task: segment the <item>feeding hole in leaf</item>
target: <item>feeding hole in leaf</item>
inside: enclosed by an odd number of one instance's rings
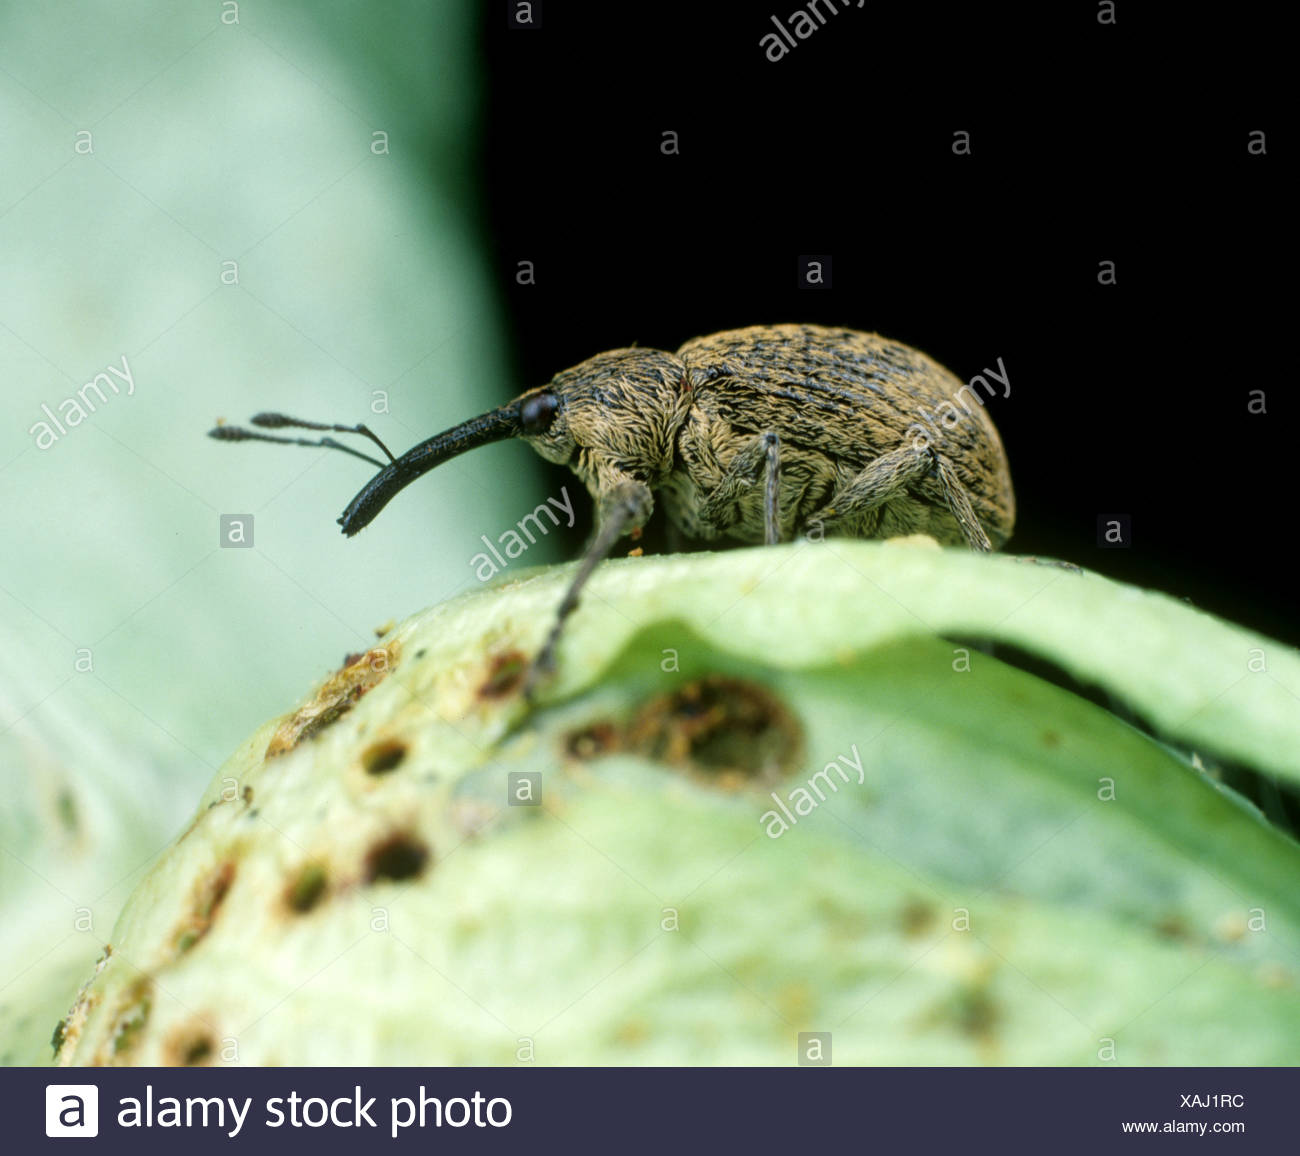
[[[409,834],[396,834],[374,845],[367,855],[365,876],[368,884],[383,880],[400,881],[418,876],[423,870],[429,858],[429,849],[424,842]]]
[[[226,861],[218,866],[198,883],[190,915],[177,930],[175,941],[178,954],[182,954],[190,950],[208,933],[235,877],[235,861]]]
[[[389,740],[376,741],[367,748],[362,755],[362,766],[368,775],[381,775],[392,771],[402,763],[407,753],[406,744],[399,740]]]
[[[311,863],[301,868],[287,890],[286,901],[289,907],[296,912],[305,913],[314,908],[325,893],[328,881],[326,870],[321,864]]]
[[[802,730],[796,718],[775,693],[755,681],[724,675],[710,675],[690,682],[669,694],[656,697],[642,706],[628,727],[627,747],[647,757],[720,775],[727,774],[747,779],[768,778],[789,772],[799,765],[803,744]]]

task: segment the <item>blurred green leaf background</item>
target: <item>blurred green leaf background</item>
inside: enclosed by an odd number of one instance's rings
[[[477,584],[469,564],[480,534],[536,505],[537,464],[525,446],[491,447],[440,470],[439,485],[408,493],[361,539],[344,540],[333,521],[372,468],[329,451],[218,443],[203,436],[219,417],[238,424],[263,408],[331,422],[368,422],[396,452],[516,392],[480,242],[472,147],[480,102],[474,5],[464,2],[192,4],[90,1],[73,5],[7,5],[0,14],[0,342],[5,420],[0,425],[0,605],[5,641],[0,660],[0,1060],[48,1059],[48,1035],[103,946],[122,901],[189,813],[201,788],[244,735],[390,620]],[[43,450],[31,428],[124,356],[134,382]],[[254,549],[218,548],[220,514],[254,515]],[[553,547],[539,543],[529,562],[547,561]]]

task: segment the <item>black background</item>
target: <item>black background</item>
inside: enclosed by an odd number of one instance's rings
[[[1295,432],[1282,286],[1282,189],[1281,34],[1251,5],[1208,13],[1120,2],[1114,27],[1097,22],[1098,5],[845,7],[777,62],[767,61],[759,40],[798,7],[786,0],[754,4],[583,5],[544,0],[539,29],[510,30],[507,2],[484,5],[481,34],[489,69],[480,199],[514,336],[520,391],[603,349],[635,344],[671,350],[698,334],[753,324],[805,321],[879,332],[921,348],[966,380],[1003,357],[1012,393],[989,404],[1009,454],[1019,513],[1010,551],[1071,559],[1109,576],[1160,590],[1293,644],[1300,640],[1292,606],[1290,474]],[[800,254],[832,255],[832,288],[800,289],[796,273]],[[1106,513],[1132,517],[1131,549],[1099,549],[1096,519]],[[536,286],[513,283],[518,260],[535,262]],[[1268,156],[1248,155],[1248,133],[1267,132]],[[1267,416],[1247,412],[1252,388],[1266,390]],[[972,156],[953,155],[954,131],[970,131]],[[1116,286],[1097,283],[1102,260],[1116,262]],[[660,151],[668,130],[678,133],[680,156]]]

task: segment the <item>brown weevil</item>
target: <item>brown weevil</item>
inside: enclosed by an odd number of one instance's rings
[[[341,449],[382,467],[337,519],[348,537],[366,527],[401,489],[426,472],[468,449],[519,436],[549,461],[569,466],[590,490],[596,506],[597,527],[526,683],[553,666],[557,638],[587,579],[621,536],[639,530],[651,515],[657,491],[673,524],[692,538],[774,543],[808,533],[877,538],[923,533],[943,542],[986,552],[1003,544],[1011,534],[1016,506],[1001,439],[977,396],[974,408],[958,395],[970,389],[934,360],[905,345],[853,330],[791,324],[745,328],[693,339],[674,353],[635,347],[601,353],[508,403],[429,439],[395,459],[368,427],[318,424],[263,412],[250,419],[255,426],[360,434],[378,444],[390,461],[382,463],[330,438],[282,437],[219,424],[209,435],[224,440],[252,439]],[[948,415],[938,427],[926,416],[945,409]]]

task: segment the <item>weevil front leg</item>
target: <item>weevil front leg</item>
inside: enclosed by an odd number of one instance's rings
[[[931,475],[938,479],[947,505],[970,548],[982,552],[991,551],[992,546],[974,511],[968,495],[950,460],[930,447],[923,449],[909,446],[883,454],[852,479],[830,502],[831,510],[824,514],[814,514],[812,520],[821,520],[829,527],[837,522],[849,522],[904,494],[914,484]]]
[[[523,688],[523,695],[531,701],[539,682],[554,670],[556,649],[566,620],[577,608],[581,592],[596,568],[611,552],[621,536],[643,525],[648,520],[653,509],[653,497],[648,486],[634,479],[622,478],[600,495],[597,505],[597,529],[557,611],[556,618],[544,644],[528,671]]]
[[[766,544],[776,544],[780,539],[779,503],[780,439],[775,432],[765,432],[746,445],[733,459],[717,485],[701,504],[698,515],[700,522],[720,528],[730,525],[735,517],[735,509],[742,497],[761,477],[764,481],[764,527]]]

